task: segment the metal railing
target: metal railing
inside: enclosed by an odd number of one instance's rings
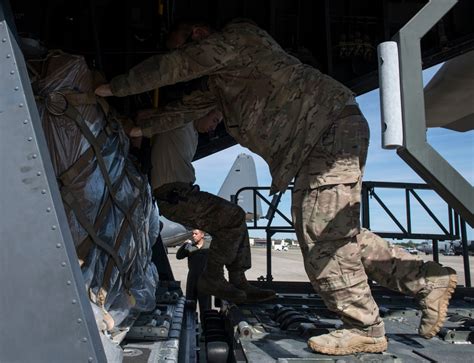
[[[271,187],[244,187],[237,191],[235,195],[231,196],[231,201],[237,204],[239,194],[245,191],[252,191],[253,209],[253,215],[257,217],[257,198],[260,198],[264,205],[268,205],[268,212],[264,218],[268,220],[265,226],[260,225],[258,224],[259,218],[253,218],[251,226],[248,226],[249,229],[258,230],[266,230],[266,251],[267,273],[266,278],[260,278],[258,280],[273,281],[272,270],[271,250],[272,244],[271,238],[276,233],[294,233],[295,231],[291,218],[288,218],[283,212],[278,209],[282,197],[285,192],[280,192],[274,195],[271,201],[259,191],[270,191]],[[279,215],[287,224],[285,225],[277,226],[273,225],[275,215]],[[292,185],[287,189],[292,191]]]
[[[375,232],[380,236],[384,238],[408,239],[443,240],[454,240],[459,239],[460,223],[458,216],[454,212],[453,208],[447,205],[448,221],[448,226],[444,225],[427,205],[416,191],[419,190],[432,190],[428,185],[424,184],[381,182],[364,182],[362,188],[362,226],[370,230],[370,199],[374,198],[399,229],[399,231],[389,232]],[[405,205],[406,225],[402,224],[392,211],[384,202],[375,189],[377,188],[384,189],[400,189],[405,191]],[[442,230],[443,234],[418,233],[413,232],[412,225],[412,199],[415,199],[426,212],[434,223]]]
[[[465,280],[466,287],[471,287],[469,255],[467,240],[466,222],[447,204],[447,225],[443,224],[417,191],[424,190],[434,190],[425,184],[380,182],[363,182],[362,187],[361,210],[361,226],[370,230],[370,217],[371,199],[375,200],[387,214],[390,219],[398,227],[398,231],[372,231],[383,238],[400,239],[431,240],[433,248],[433,260],[439,263],[439,254],[438,241],[448,241],[461,240]],[[254,215],[257,215],[257,197],[268,206],[268,211],[265,217],[266,223],[260,223],[255,217],[247,227],[251,230],[266,230],[267,273],[265,277],[261,280],[273,281],[272,270],[271,251],[272,243],[271,239],[275,233],[294,233],[295,231],[291,218],[279,209],[280,203],[284,192],[276,193],[271,199],[261,193],[265,191],[269,191],[271,187],[246,187],[241,189],[232,197],[232,201],[236,203],[241,192],[248,191],[252,192]],[[383,189],[393,189],[404,190],[405,198],[405,212],[406,220],[404,224],[387,205],[384,201],[382,196],[377,192],[376,188]],[[417,233],[413,231],[412,201],[418,202],[434,224],[438,226],[442,233]],[[285,224],[275,224],[275,215],[280,216]],[[292,191],[292,185],[287,190]]]

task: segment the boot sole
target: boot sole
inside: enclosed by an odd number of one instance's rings
[[[331,355],[348,355],[358,353],[379,353],[383,352],[387,350],[388,344],[386,338],[385,341],[374,344],[362,344],[344,348],[333,348],[320,346],[312,342],[308,341],[308,345],[311,350],[315,352],[320,353]]]
[[[438,302],[439,306],[439,310],[438,319],[430,331],[424,334],[420,332],[419,333],[423,338],[427,339],[431,339],[439,332],[441,328],[444,324],[447,314],[449,302],[454,292],[457,285],[457,276],[455,271],[451,267],[446,267],[450,274],[448,286],[444,295],[440,298]]]

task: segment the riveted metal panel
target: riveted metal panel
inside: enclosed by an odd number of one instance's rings
[[[0,362],[90,362],[105,361],[105,356],[90,304],[86,294],[72,239],[49,155],[22,54],[0,8],[0,211]]]

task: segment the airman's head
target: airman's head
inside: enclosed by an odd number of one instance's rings
[[[192,237],[195,243],[196,244],[200,244],[204,242],[204,238],[205,234],[202,230],[196,229],[195,228],[192,232]]]
[[[217,127],[219,123],[223,120],[223,116],[222,112],[216,109],[215,109],[203,117],[194,121],[194,125],[196,129],[199,133],[208,133],[214,131]]]

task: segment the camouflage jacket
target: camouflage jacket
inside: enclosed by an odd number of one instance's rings
[[[199,42],[194,42],[167,54],[154,56],[137,65],[126,74],[114,78],[111,82],[111,88],[114,95],[123,96],[149,91],[155,88],[208,75],[209,92],[194,92],[181,102],[166,108],[143,126],[145,136],[153,134],[154,130],[178,127],[204,115],[217,106],[223,112],[227,131],[238,142],[266,160],[272,176],[272,193],[284,190],[298,171],[314,145],[352,96],[352,92],[341,84],[288,54],[263,30],[250,23],[231,23],[222,30]]]

